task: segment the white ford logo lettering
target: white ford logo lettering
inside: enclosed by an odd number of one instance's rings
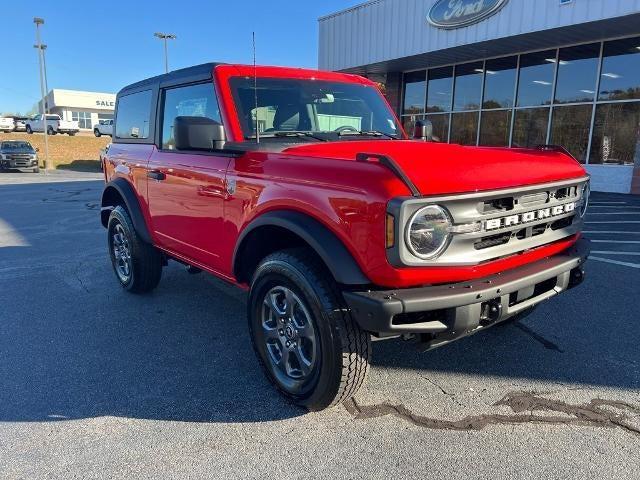
[[[494,230],[522,224],[566,214],[574,211],[576,207],[576,202],[564,204],[533,211],[487,220],[485,223],[485,231]]]

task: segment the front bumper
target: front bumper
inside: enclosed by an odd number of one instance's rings
[[[582,239],[564,252],[527,265],[473,281],[453,284],[396,290],[378,291],[344,292],[344,297],[355,319],[362,329],[381,335],[412,333],[429,335],[435,346],[475,332],[479,329],[507,319],[534,306],[539,303],[581,283],[584,276],[583,265],[589,254],[589,241]]]
[[[0,169],[28,169],[35,168],[39,165],[37,159],[33,160],[27,159],[9,159],[7,160],[0,160]]]

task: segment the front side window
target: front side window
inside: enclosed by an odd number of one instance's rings
[[[188,116],[205,117],[221,123],[221,117],[215,91],[212,82],[169,89],[164,92],[164,98],[162,136],[162,149],[175,149],[175,143],[173,131],[175,118],[179,116]]]
[[[116,137],[123,139],[148,139],[149,133],[151,110],[152,90],[146,90],[141,92],[135,93],[120,97],[118,101],[116,117]]]
[[[369,132],[374,131],[393,136],[400,135],[400,130],[393,114],[379,92],[372,86],[350,83],[310,80],[263,78],[257,78],[257,93],[254,89],[254,79],[246,77],[231,78],[230,83],[245,139],[255,138],[256,126],[262,134],[276,134],[286,132],[307,132],[328,133]]]

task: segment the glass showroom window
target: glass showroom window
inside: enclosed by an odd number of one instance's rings
[[[482,105],[483,109],[512,108],[517,70],[517,57],[502,58],[489,60],[486,61],[485,74],[484,100]]]
[[[453,80],[453,67],[443,67],[429,70],[428,75],[427,108],[428,113],[446,112],[451,111]]]
[[[640,36],[636,38],[605,42],[604,46],[599,95],[599,100],[619,100],[640,99]]]
[[[590,158],[590,163],[597,164],[622,165],[634,165],[640,168],[640,102],[625,102],[617,103],[601,104],[597,106]]]
[[[567,149],[576,159],[582,163],[586,162],[588,148],[590,127],[593,108],[591,103],[586,105],[578,105],[559,107],[554,107],[552,115],[552,126],[550,143],[556,145],[561,145]]]
[[[433,128],[433,140],[437,142],[448,142],[449,138],[449,114],[432,114],[425,116],[427,120],[431,121]]]
[[[77,112],[73,111],[72,114],[72,120],[78,122],[80,129],[90,129],[93,127],[91,119],[91,113],[87,112]]]
[[[556,58],[556,50],[545,51],[533,53],[521,56],[520,62],[519,83],[517,98],[517,106],[538,106],[551,104]]]
[[[516,110],[513,131],[512,147],[533,147],[537,145],[546,144],[547,131],[549,115],[549,108],[534,108],[532,109],[526,109]]]
[[[404,92],[403,96],[404,100],[403,111],[403,115],[412,115],[424,113],[425,108],[426,90],[426,71],[420,71],[418,72],[412,72],[404,74]]]
[[[401,122],[404,130],[409,137],[412,137],[414,132],[415,122],[424,118],[424,115],[409,115],[401,117]]]
[[[481,123],[480,140],[479,144],[485,146],[508,146],[512,112],[511,110],[491,110],[482,112]]]
[[[478,119],[479,115],[478,112],[464,112],[462,113],[454,113],[451,117],[451,135],[450,142],[465,145],[476,145],[477,139]]]
[[[558,72],[555,99],[555,103],[569,103],[592,102],[595,95],[598,63],[600,54],[600,43],[592,44],[560,49],[558,63]]]
[[[455,69],[454,103],[453,108],[454,111],[477,110],[480,108],[482,90],[483,68],[483,62],[475,62],[473,63],[457,65]]]

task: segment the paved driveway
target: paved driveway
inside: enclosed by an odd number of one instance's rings
[[[499,327],[429,353],[419,353],[413,345],[396,340],[376,342],[368,386],[349,407],[311,414],[292,406],[275,393],[260,372],[248,341],[244,294],[206,275],[190,275],[175,262],[166,269],[160,287],[149,296],[128,296],[116,285],[106,253],[105,233],[98,221],[101,183],[90,176],[35,178],[0,175],[0,478],[184,478],[189,477],[324,478],[636,478],[640,469],[640,270],[640,200],[624,195],[594,195],[586,236],[597,241],[585,285],[543,305],[520,324]]]

